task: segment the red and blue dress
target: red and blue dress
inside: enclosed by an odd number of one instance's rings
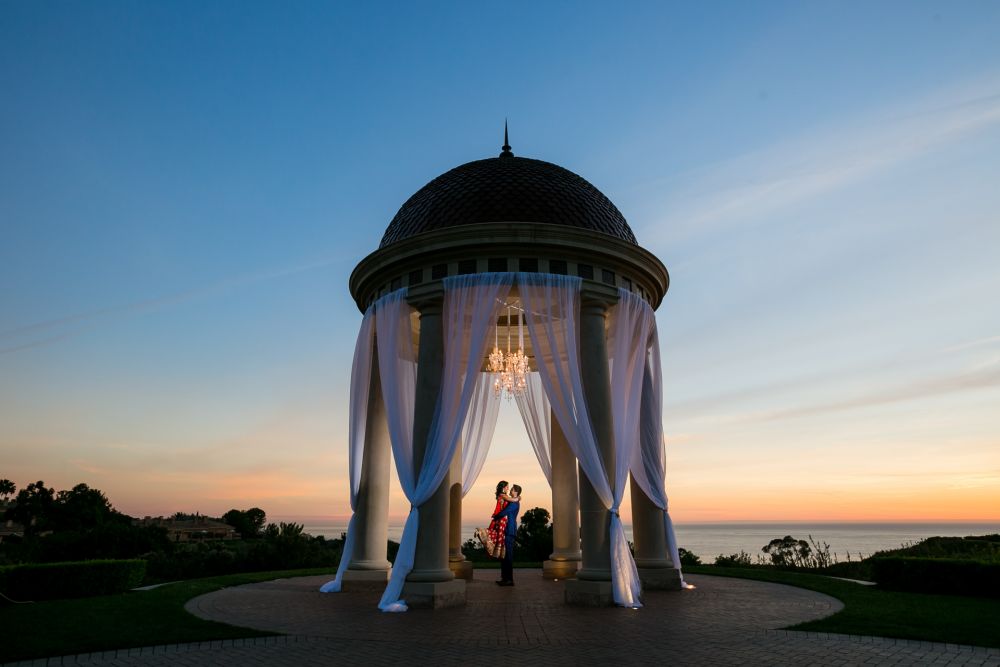
[[[497,519],[492,519],[487,529],[476,528],[476,535],[482,543],[487,554],[492,557],[498,559],[503,559],[505,551],[505,538],[508,519],[506,516]],[[501,497],[498,497],[495,509],[492,514],[494,515],[502,511],[509,503]]]

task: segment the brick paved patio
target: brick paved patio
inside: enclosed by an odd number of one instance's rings
[[[416,609],[403,614],[385,614],[376,609],[380,591],[354,591],[324,595],[316,590],[327,577],[307,577],[235,587],[195,598],[186,605],[190,612],[210,620],[282,633],[281,637],[146,648],[60,658],[47,664],[116,665],[208,665],[212,666],[361,664],[392,665],[428,660],[437,665],[476,664],[487,656],[543,665],[610,664],[817,664],[1000,665],[999,650],[879,638],[782,631],[782,627],[834,613],[843,606],[833,598],[803,589],[755,581],[692,575],[693,591],[646,593],[642,610],[573,608],[562,604],[562,583],[542,580],[538,570],[518,571],[516,588],[495,587],[496,571],[480,570],[469,586],[466,607],[433,611]]]

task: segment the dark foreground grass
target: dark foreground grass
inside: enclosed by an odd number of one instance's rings
[[[788,629],[858,635],[866,635],[994,647],[1000,647],[1000,600],[996,599],[886,591],[874,586],[867,586],[818,575],[761,568],[722,568],[711,566],[686,567],[688,573],[744,578],[785,584],[817,591],[836,598],[844,603],[845,609],[829,617],[792,626]]]
[[[173,583],[148,591],[134,591],[118,595],[22,604],[0,604],[0,628],[4,639],[0,643],[0,663],[20,660],[167,644],[269,636],[276,634],[199,619],[184,610],[185,603],[194,597],[227,587],[290,577],[335,573],[328,568],[238,574]],[[499,568],[499,560],[474,564],[477,569]],[[541,568],[541,563],[518,563],[515,568]]]
[[[22,604],[0,603],[0,624],[4,639],[0,643],[0,662],[127,648],[189,642],[268,636],[275,634],[198,619],[184,610],[184,604],[191,598],[226,587],[288,577],[330,573],[329,568],[319,569],[239,574],[173,583],[148,591],[135,591],[117,595]]]
[[[169,584],[156,589],[102,597],[23,604],[0,604],[0,625],[5,640],[0,641],[0,662],[156,645],[266,636],[275,634],[202,620],[184,611],[184,604],[194,597],[226,587],[287,577],[332,574],[329,568],[230,575]],[[711,566],[686,567],[688,573],[736,577],[786,584],[821,592],[843,601],[845,609],[827,618],[792,626],[796,630],[879,636],[1000,647],[1000,634],[995,630],[1000,616],[1000,600],[993,599],[892,592],[817,575],[766,569],[719,568]],[[540,567],[532,563],[517,563],[514,567]],[[491,564],[477,563],[476,568],[488,568]]]

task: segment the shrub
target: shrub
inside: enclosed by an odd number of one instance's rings
[[[871,560],[864,560],[860,561],[848,561],[835,563],[824,569],[823,574],[836,577],[871,581]]]
[[[915,557],[879,557],[871,559],[873,578],[879,585],[888,589],[914,592],[987,597],[1000,597],[1000,563],[969,559]]]
[[[17,565],[0,568],[0,590],[9,598],[20,601],[33,601],[106,595],[124,592],[139,585],[145,576],[146,562],[141,559],[125,560],[105,560]]]
[[[147,555],[148,567],[148,582],[152,583],[244,572],[338,566],[345,538],[329,540],[304,534],[299,524],[269,524],[262,538],[250,540],[187,543],[174,545],[170,553],[154,552]],[[390,541],[387,546],[390,560],[395,557],[394,543]]]
[[[719,567],[748,567],[753,565],[750,554],[747,553],[741,550],[740,554],[732,554],[728,556],[720,555],[716,557],[714,564]]]
[[[682,568],[683,566],[696,566],[702,564],[699,556],[683,548],[679,548],[678,550]]]
[[[899,549],[877,552],[873,557],[889,556],[912,557],[957,558],[991,562],[1000,562],[1000,535],[986,535],[984,536],[954,537],[931,537],[914,544],[905,545]]]
[[[127,522],[109,521],[92,528],[86,529],[58,531],[35,539],[29,556],[33,562],[76,562],[88,560],[116,560],[133,559],[154,551],[164,551],[170,548],[165,529],[157,526],[134,526]]]
[[[486,562],[493,559],[487,555],[484,547],[478,540],[472,539],[467,539],[462,545],[462,552],[466,559],[472,562]]]

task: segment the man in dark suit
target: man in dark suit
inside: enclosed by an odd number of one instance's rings
[[[520,506],[520,497],[522,489],[519,485],[514,484],[511,489],[511,495],[514,499],[502,510],[493,516],[493,519],[507,518],[505,537],[505,553],[501,563],[501,579],[496,582],[499,586],[513,586],[513,566],[515,542],[517,531],[517,518]]]

